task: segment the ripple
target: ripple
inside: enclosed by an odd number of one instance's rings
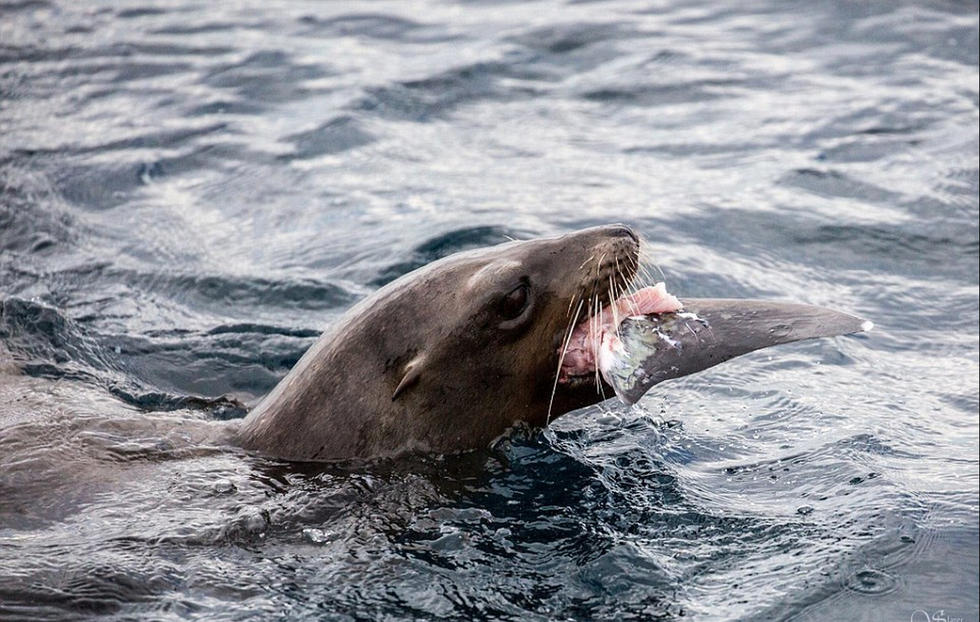
[[[597,43],[605,41],[620,41],[634,37],[638,34],[620,24],[612,23],[567,23],[559,25],[536,28],[512,39],[529,48],[554,54],[565,54],[577,51]]]
[[[874,202],[895,202],[902,198],[898,194],[860,180],[854,179],[839,171],[808,168],[793,171],[784,177],[784,183],[800,187],[816,194],[833,197],[842,197]]]
[[[848,577],[844,584],[847,589],[864,594],[873,595],[877,595],[886,594],[893,591],[897,588],[898,583],[896,579],[886,573],[875,569],[865,568],[854,573]]]
[[[120,3],[16,2],[4,4],[0,23],[0,469],[0,619],[129,618],[292,618],[589,619],[908,619],[911,601],[944,603],[948,615],[968,617],[976,606],[977,328],[977,20],[975,5],[837,3],[804,5],[767,2],[719,7],[674,1],[643,8],[624,1],[425,4],[413,12],[394,4]],[[613,221],[632,222],[671,288],[688,295],[791,299],[853,311],[877,323],[869,335],[786,346],[658,387],[634,410],[609,402],[562,417],[543,433],[520,427],[491,448],[457,455],[332,465],[272,461],[228,446],[239,418],[286,374],[323,329],[373,289],[453,252]]]
[[[285,140],[294,144],[296,148],[295,153],[289,155],[287,159],[305,159],[324,155],[341,153],[350,150],[369,144],[375,140],[372,135],[360,128],[359,124],[352,118],[348,116],[343,116],[331,120],[312,130],[287,136]]]
[[[504,243],[520,236],[518,232],[506,227],[494,226],[482,226],[454,230],[433,237],[416,246],[410,253],[411,258],[388,267],[373,281],[372,285],[381,286],[409,272],[438,259],[460,251]]]
[[[69,245],[81,232],[83,225],[66,209],[49,182],[43,175],[32,173],[12,167],[0,166],[0,252],[29,254],[50,253],[63,246]]]
[[[430,43],[451,41],[457,37],[446,32],[439,26],[434,26],[400,16],[371,13],[343,15],[325,19],[314,15],[303,15],[299,21],[310,28],[305,35],[331,38],[338,37],[361,37],[410,43]]]
[[[255,102],[280,103],[301,98],[312,94],[318,89],[306,85],[310,82],[331,75],[330,67],[322,63],[293,63],[288,54],[279,50],[264,50],[253,54],[241,62],[221,65],[210,71],[202,80],[204,84],[213,87],[232,90],[244,101]]]
[[[511,65],[493,62],[482,62],[451,69],[422,79],[403,81],[393,85],[368,89],[366,97],[355,103],[354,107],[361,113],[368,113],[386,118],[418,122],[426,122],[450,114],[461,106],[481,101],[531,97],[534,93],[530,86],[520,90],[502,88],[501,82],[506,79],[517,80],[534,76],[515,72]]]

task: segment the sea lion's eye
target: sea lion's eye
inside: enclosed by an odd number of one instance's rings
[[[498,307],[498,314],[505,320],[511,320],[520,316],[527,307],[529,299],[529,285],[526,283],[522,283],[502,298]]]

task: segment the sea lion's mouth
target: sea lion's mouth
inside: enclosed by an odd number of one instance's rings
[[[558,378],[559,384],[568,385],[584,381],[591,381],[595,378],[600,351],[608,342],[607,335],[614,334],[621,321],[627,317],[679,311],[682,305],[679,300],[667,291],[663,282],[652,286],[644,287],[631,294],[619,297],[610,304],[600,308],[598,312],[579,321],[570,333],[558,354],[561,361]]]

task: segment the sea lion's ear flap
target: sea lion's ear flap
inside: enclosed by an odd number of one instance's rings
[[[406,364],[404,369],[404,373],[402,378],[392,395],[392,402],[407,389],[417,383],[421,376],[422,368],[424,360],[423,356],[419,355]]]

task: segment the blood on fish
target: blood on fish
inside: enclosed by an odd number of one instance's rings
[[[597,355],[604,358],[601,353],[613,353],[619,342],[616,333],[616,320],[638,315],[677,312],[681,307],[681,302],[667,291],[663,282],[640,289],[632,295],[619,298],[598,314],[580,322],[573,331],[563,358],[558,381],[568,381],[575,377],[594,374],[598,366]],[[598,344],[602,352],[598,354],[594,344]]]

